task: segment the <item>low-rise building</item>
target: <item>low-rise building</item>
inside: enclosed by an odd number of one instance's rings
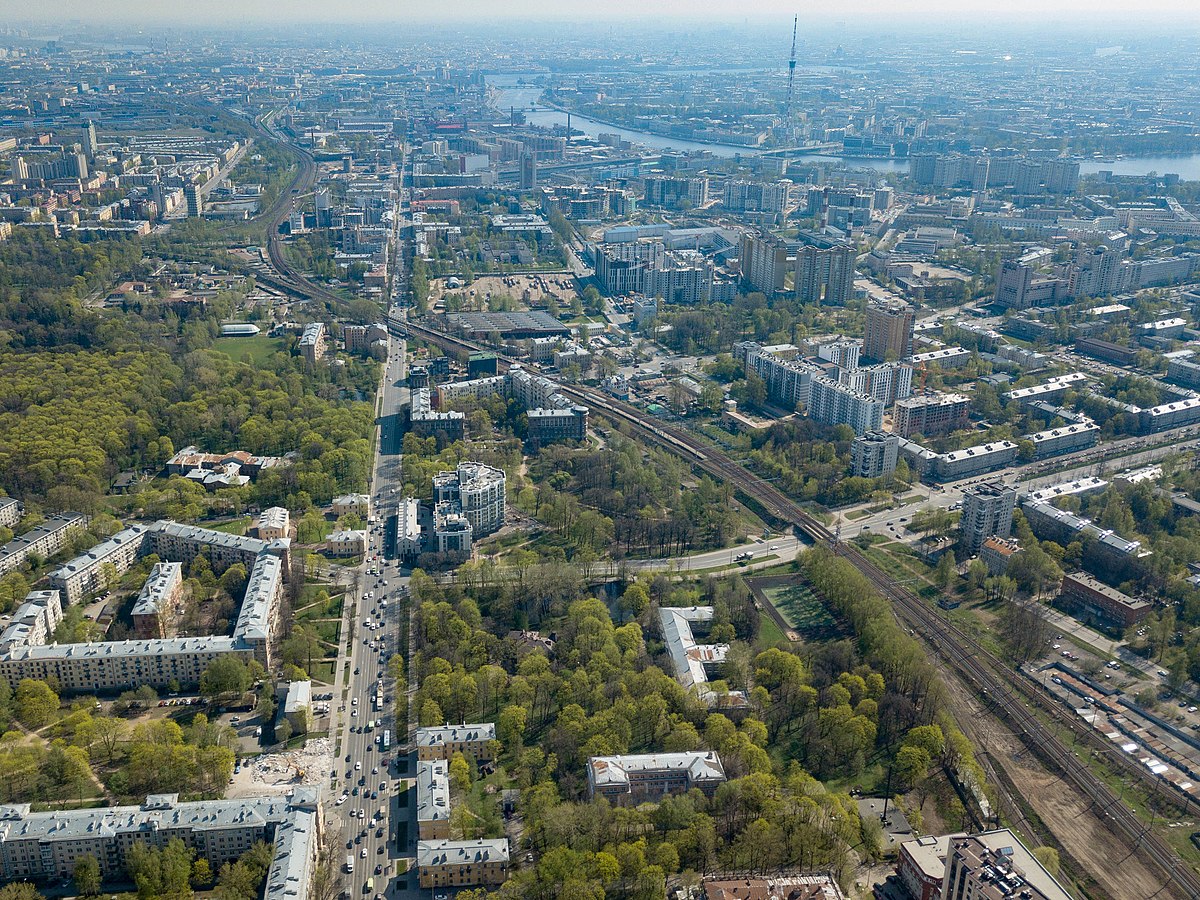
[[[598,757],[591,757],[588,762],[588,781],[589,797],[603,796],[614,802],[637,802],[660,799],[668,794],[683,793],[696,788],[709,795],[715,792],[717,786],[727,780],[719,755],[713,751],[689,751],[674,753],[640,754]]]
[[[497,739],[495,725],[491,723],[477,723],[473,724],[451,725],[417,728],[415,739],[419,760],[448,760],[457,752],[481,761],[492,760],[494,753],[494,743]]]
[[[477,839],[468,841],[435,840],[418,842],[417,859],[420,887],[425,888],[454,887],[477,885],[499,885],[507,879],[510,863],[509,843],[507,839]]]
[[[979,557],[985,564],[991,577],[1005,574],[1012,559],[1021,549],[1018,541],[1014,538],[991,536],[984,541],[979,552]]]
[[[351,514],[355,514],[365,518],[370,514],[370,497],[365,494],[349,494],[332,498],[332,510],[334,515],[339,517]]]
[[[365,555],[368,543],[368,538],[366,530],[338,530],[329,534],[325,543],[327,553],[332,556],[341,557],[351,557]]]
[[[438,840],[448,840],[450,836],[450,785],[448,771],[448,762],[444,759],[418,760],[416,787],[418,835],[421,841]]]
[[[1075,617],[1111,630],[1123,630],[1145,618],[1153,609],[1153,604],[1144,599],[1132,597],[1084,572],[1064,574],[1059,598],[1059,602],[1070,610]]]
[[[256,536],[262,540],[271,541],[290,537],[290,513],[286,508],[275,506],[263,510],[259,517],[256,529]]]
[[[712,706],[720,704],[742,706],[746,704],[745,692],[733,691],[726,695],[719,695],[708,686],[709,670],[719,668],[724,662],[729,649],[729,644],[698,643],[693,633],[693,625],[711,622],[714,608],[706,606],[687,607],[659,607],[660,630],[678,681],[686,688],[695,689],[700,699]]]
[[[938,455],[934,461],[932,473],[938,481],[951,481],[993,471],[1010,465],[1016,460],[1018,445],[1010,441],[996,441]]]

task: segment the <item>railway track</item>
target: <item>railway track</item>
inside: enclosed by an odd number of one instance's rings
[[[1089,801],[1097,816],[1108,821],[1109,827],[1139,849],[1184,895],[1200,899],[1200,875],[1180,859],[1160,837],[1151,831],[1025,704],[1038,699],[1004,663],[972,637],[943,619],[930,604],[894,581],[855,546],[839,542],[833,532],[782,491],[753,474],[720,451],[702,443],[685,430],[649,418],[643,413],[594,389],[560,383],[562,392],[579,400],[608,417],[626,423],[632,430],[677,454],[702,471],[728,483],[777,521],[788,523],[850,562],[893,607],[901,621],[916,632],[986,700],[993,712],[1009,721],[1024,743],[1064,777]],[[410,322],[403,322],[404,329],[445,348],[467,351],[490,350],[483,345]],[[506,368],[515,361],[500,356],[498,361]]]

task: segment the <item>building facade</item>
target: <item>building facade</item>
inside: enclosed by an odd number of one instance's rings
[[[963,493],[960,521],[960,542],[969,554],[977,554],[985,541],[993,536],[1006,537],[1010,534],[1016,501],[1016,491],[1001,482],[997,481],[972,486]]]

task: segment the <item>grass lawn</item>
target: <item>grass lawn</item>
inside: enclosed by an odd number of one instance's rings
[[[241,518],[215,524],[205,523],[204,527],[212,530],[241,536],[245,535],[246,531],[252,523],[252,518],[248,516]]]
[[[758,645],[765,647],[771,647],[786,639],[786,637],[773,618],[763,611],[760,615],[760,629],[758,637]]]
[[[313,680],[328,684],[332,684],[334,667],[336,660],[328,660],[314,663],[308,673]]]
[[[807,585],[800,584],[764,588],[763,592],[790,625],[806,640],[829,640],[846,636],[848,632],[828,610],[823,602]]]
[[[263,366],[268,358],[275,352],[283,351],[284,343],[282,339],[269,337],[264,334],[251,337],[226,337],[218,338],[214,345],[214,349],[221,351],[236,361],[241,361],[248,353],[254,365]]]

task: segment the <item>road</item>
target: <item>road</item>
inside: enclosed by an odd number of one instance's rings
[[[637,572],[673,572],[684,573],[734,565],[739,554],[748,552],[754,555],[746,564],[730,571],[743,572],[791,562],[806,545],[800,538],[790,533],[768,538],[754,538],[745,544],[713,551],[663,559],[628,560],[623,564],[627,570]]]
[[[415,805],[411,800],[401,805],[400,798],[410,785],[405,779],[414,772],[407,735],[398,733],[391,712],[394,699],[393,684],[387,673],[387,661],[397,650],[401,635],[407,635],[407,574],[386,558],[386,515],[401,477],[399,406],[407,390],[398,385],[402,365],[399,341],[392,340],[378,401],[379,440],[372,479],[373,522],[369,526],[370,549],[357,574],[358,591],[348,594],[344,620],[347,636],[338,671],[348,674],[340,694],[336,730],[340,742],[333,781],[336,806],[330,821],[341,824],[340,853],[352,855],[354,873],[345,873],[352,896],[416,897],[415,873],[398,880],[394,876],[399,868],[411,868],[415,839]],[[389,750],[382,749],[382,735],[389,732]],[[381,692],[384,700],[381,707],[374,700]],[[381,723],[368,731],[371,719]]]

